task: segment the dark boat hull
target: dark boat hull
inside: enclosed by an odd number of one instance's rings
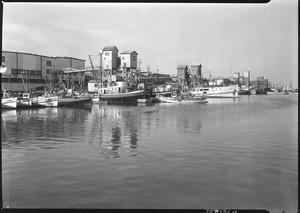
[[[249,90],[240,90],[239,92],[238,90],[238,95],[250,95],[251,93],[251,91]]]
[[[59,98],[58,102],[58,106],[62,106],[75,107],[91,104],[92,102],[92,98]]]
[[[116,103],[133,102],[137,102],[137,99],[141,99],[144,98],[144,92],[140,92],[136,93],[129,93],[111,94],[102,94],[99,96],[99,100],[101,101],[105,101],[109,103]]]

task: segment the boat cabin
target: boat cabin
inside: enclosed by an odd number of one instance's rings
[[[116,82],[116,84],[114,85],[109,86],[100,88],[99,87],[98,94],[115,94],[127,92],[128,89],[127,84],[126,82]]]
[[[22,93],[18,95],[18,99],[30,99],[30,94],[28,93]]]

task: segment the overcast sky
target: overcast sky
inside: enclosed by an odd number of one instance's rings
[[[204,77],[208,77],[210,72],[213,77],[230,77],[235,72],[251,71],[251,80],[255,80],[257,76],[263,76],[273,82],[288,86],[290,79],[294,87],[298,87],[298,0],[272,0],[267,4],[196,4],[128,3],[124,4],[118,3],[4,3],[3,16],[3,50],[25,52],[50,56],[68,56],[86,60],[86,66],[90,66],[88,55],[93,55],[95,65],[99,65],[99,58],[95,57],[104,46],[117,46],[119,52],[127,50],[135,50],[138,54],[138,58],[142,61],[141,66],[144,71],[149,64],[150,71],[175,75],[177,65],[195,65],[202,64],[203,73]]]

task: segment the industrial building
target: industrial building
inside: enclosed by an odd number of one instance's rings
[[[177,68],[177,77],[178,83],[181,83],[179,84],[185,85],[185,81],[187,80],[188,76],[188,66],[186,65],[178,65]]]
[[[118,69],[119,65],[118,56],[118,52],[119,52],[116,46],[108,46],[102,49],[102,67],[104,71],[107,70],[112,70],[114,71]]]
[[[177,82],[183,86],[197,86],[204,82],[202,82],[202,66],[201,64],[199,65],[191,65],[190,68],[186,65],[178,65],[177,68]]]
[[[132,69],[137,69],[137,55],[138,55],[136,51],[125,51],[121,52],[121,68]]]
[[[84,75],[79,73],[65,74],[62,69],[69,68],[73,68],[79,70],[85,69],[85,60],[71,57],[54,57],[22,52],[2,51],[2,58],[1,65],[6,67],[7,71],[2,75],[1,82],[2,91],[5,87],[6,90],[15,91],[34,90],[38,87],[44,86],[46,84],[55,83],[59,80],[55,76],[60,73],[61,78],[64,83],[69,83],[76,85],[83,84],[84,79]]]

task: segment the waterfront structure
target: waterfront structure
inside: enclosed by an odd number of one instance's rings
[[[248,85],[249,87],[250,85],[250,71],[245,71],[244,74],[244,84]]]
[[[264,76],[258,76],[257,79],[257,81],[262,82],[264,81]]]
[[[202,72],[201,70],[202,66],[201,64],[199,65],[191,65],[190,71],[189,75],[190,73],[191,82],[192,86],[196,86],[200,84],[201,82],[202,76]]]
[[[82,76],[78,75],[77,73],[73,73],[71,78],[69,74],[63,74],[63,69],[68,68],[81,69],[85,69],[85,60],[71,57],[54,57],[22,52],[2,51],[2,66],[5,66],[7,69],[6,73],[2,75],[1,86],[6,89],[11,91],[15,91],[34,90],[39,87],[51,82],[55,83],[55,74],[60,73],[62,80],[67,81],[72,80],[73,84],[79,84],[82,80]]]
[[[137,57],[138,53],[135,51],[125,51],[121,52],[121,68],[132,69],[137,69]]]
[[[202,76],[201,69],[202,69],[202,65],[201,64],[199,65],[191,65],[190,74],[193,76]]]
[[[118,53],[119,51],[116,46],[107,46],[102,49],[102,66],[103,70],[117,70],[118,66],[119,68],[118,57]]]
[[[149,73],[148,75],[148,72],[141,72],[139,81],[145,83],[148,81],[150,81],[152,85],[159,85],[166,84],[168,82],[172,81],[171,76],[167,74],[155,73]]]
[[[106,84],[104,85],[111,84],[111,82],[115,80],[114,77],[112,78],[113,74],[115,76],[119,66],[119,60],[118,53],[119,51],[116,46],[107,46],[102,49],[102,54],[100,55],[101,59],[101,62],[100,69],[102,69],[102,75],[101,73],[102,82]]]
[[[188,85],[189,78],[188,71],[188,66],[186,65],[178,65],[177,68],[177,81],[182,88],[183,88]]]

